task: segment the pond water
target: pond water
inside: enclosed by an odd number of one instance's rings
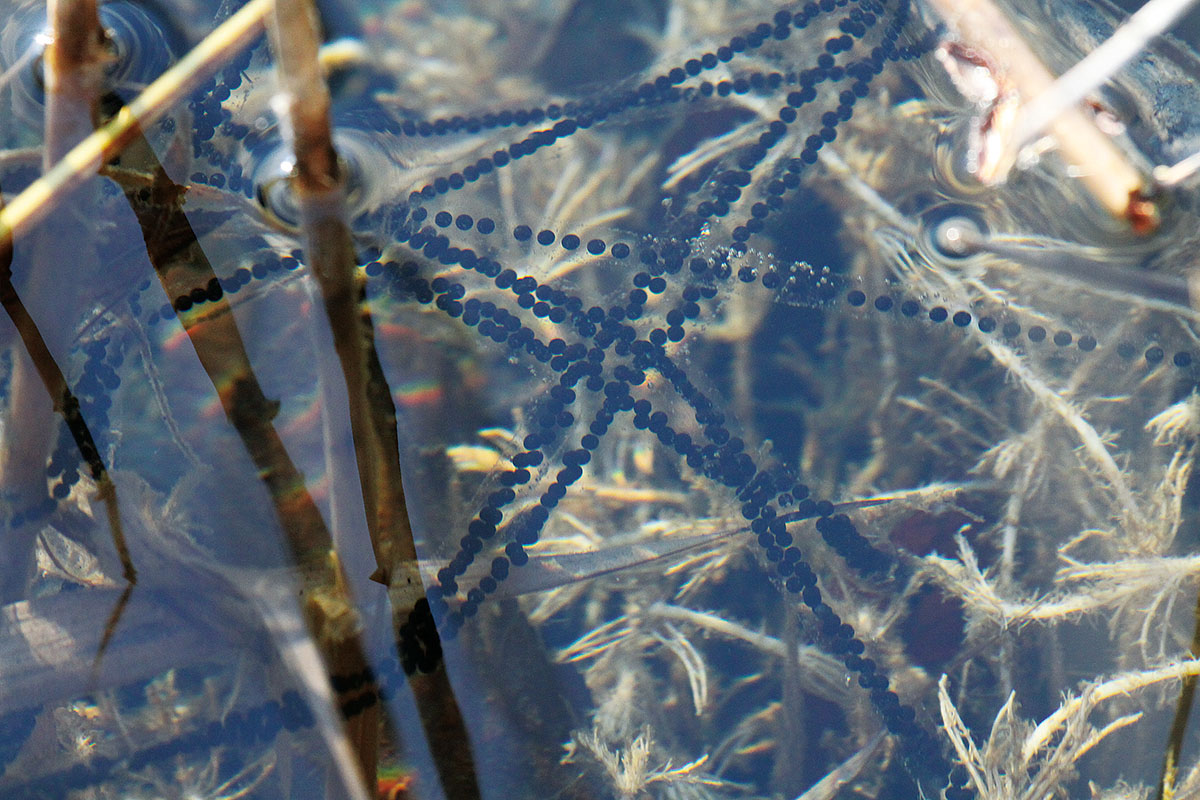
[[[368,3],[319,3],[360,310],[373,441],[358,436],[291,176],[295,161],[267,37],[227,56],[193,93],[14,241],[0,337],[0,514],[6,558],[0,574],[0,796],[18,798],[672,798],[1153,797],[1167,763],[1175,797],[1200,794],[1200,767],[1180,683],[1195,673],[1197,503],[1191,473],[1199,429],[1194,183],[1156,186],[1150,173],[1200,151],[1200,61],[1186,41],[1162,37],[1088,97],[1073,129],[1055,128],[987,181],[1022,90],[979,28],[947,26],[933,4],[864,0],[785,5],[721,0],[541,0]],[[100,114],[111,114],[236,10],[236,3],[117,1],[99,12],[113,43]],[[9,203],[40,175],[44,140],[43,5],[0,10],[0,188]],[[1051,73],[1062,72],[1105,40],[1125,14],[1101,2],[1001,3]],[[374,470],[383,501],[364,504],[359,475]],[[1112,157],[1063,141],[1097,135]],[[412,532],[394,519],[402,496]]]

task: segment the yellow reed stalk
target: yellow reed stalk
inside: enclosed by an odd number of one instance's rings
[[[225,64],[230,54],[246,46],[260,33],[274,0],[251,0],[223,23],[178,62],[165,72],[109,121],[73,148],[39,179],[13,199],[0,214],[0,246],[11,244],[14,237],[28,230],[52,211],[72,189],[96,174],[103,165],[117,155],[145,129],[156,122],[176,103]]]

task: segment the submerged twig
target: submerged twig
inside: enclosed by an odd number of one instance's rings
[[[45,89],[43,171],[49,171],[66,152],[92,132],[102,83],[105,54],[103,44],[105,38],[95,0],[51,0],[47,5],[48,39],[42,61]],[[21,334],[27,348],[15,353],[9,407],[13,430],[6,454],[0,457],[0,478],[21,504],[34,506],[46,493],[45,463],[53,443],[54,428],[51,404],[45,394],[44,376],[37,376],[27,330]],[[60,294],[66,266],[51,251],[62,237],[77,237],[79,233],[70,222],[55,221],[52,230],[41,230],[34,243],[35,263],[42,266],[32,271],[24,290],[25,300],[36,312],[49,297]],[[23,581],[28,577],[24,564],[32,553],[28,532],[15,546],[14,565],[8,576],[10,584],[1,594],[10,600],[17,599]],[[50,330],[47,353],[60,350],[69,329]],[[85,264],[93,261],[83,248],[79,255]]]
[[[385,428],[394,427],[394,413],[377,407],[380,394],[371,392],[372,364],[379,360],[363,333],[371,330],[369,316],[360,317],[360,289],[355,276],[355,253],[346,216],[342,170],[333,142],[330,114],[331,98],[320,71],[315,10],[300,0],[278,2],[270,27],[283,90],[284,120],[292,139],[296,167],[291,182],[301,217],[307,263],[321,290],[346,391],[330,370],[321,370],[321,389],[328,415],[343,395],[348,411],[362,499],[376,557],[375,579],[390,586],[394,569],[404,572],[397,583],[407,591],[401,604],[412,607],[421,597],[416,555],[400,480],[398,446],[390,443]],[[349,476],[354,468],[345,462],[337,472]],[[339,490],[334,486],[334,504],[339,505]],[[341,497],[340,504],[349,505],[349,497]]]
[[[256,376],[227,299],[210,300],[204,320],[198,314],[176,311],[206,374],[210,377],[226,416],[239,435],[266,486],[308,593],[308,620],[311,637],[280,653],[298,678],[302,680],[316,714],[322,719],[322,730],[337,729],[328,683],[315,681],[312,672],[315,639],[332,668],[359,675],[367,663],[356,636],[356,615],[344,590],[339,562],[331,556],[333,542],[315,503],[272,422],[278,405],[268,399]],[[181,206],[183,189],[172,181],[157,163],[147,203],[132,191],[127,195],[141,225],[148,257],[169,296],[178,296],[198,273],[207,284],[217,278]],[[348,783],[358,784],[342,759],[344,742],[326,737]],[[276,598],[262,609],[282,618],[283,600]],[[333,658],[329,642],[337,642]]]
[[[64,420],[80,454],[98,485],[98,497],[105,505],[111,534],[121,560],[126,581],[131,585],[136,581],[136,571],[129,556],[120,519],[115,488],[89,428],[80,411],[79,401],[71,392],[62,370],[54,358],[42,334],[12,284],[12,248],[10,242],[0,242],[0,303],[16,328],[30,362],[36,370],[45,392],[50,399],[54,409]],[[119,614],[129,596],[127,587],[114,609],[114,614]],[[98,650],[97,663],[112,632],[110,625]],[[0,213],[3,213],[3,200],[0,196]],[[24,554],[18,554],[18,564],[24,559]],[[42,474],[40,467],[35,474],[40,478]]]
[[[332,137],[331,98],[319,68],[316,8],[305,0],[278,0],[269,28],[272,46],[279,63],[286,123],[290,127],[296,167],[291,182],[301,217],[306,259],[322,295],[342,378],[330,367],[319,368],[326,432],[326,448],[336,480],[333,494],[336,541],[347,514],[358,507],[345,480],[357,469],[362,503],[376,558],[374,579],[389,586],[394,615],[403,620],[425,599],[401,481],[394,415],[389,393],[371,388],[383,375],[373,343],[367,343],[372,327],[368,313],[360,310],[361,289],[355,278],[355,254],[345,211],[344,182]],[[412,686],[443,788],[450,800],[470,800],[481,796],[462,715],[444,670],[412,678]],[[377,723],[373,712],[351,721],[365,775],[375,775]],[[332,430],[343,407],[349,418],[355,463],[345,457],[344,439]]]

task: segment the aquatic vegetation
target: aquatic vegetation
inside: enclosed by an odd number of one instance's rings
[[[1033,56],[1003,51],[982,26],[931,3],[861,0],[795,4],[693,0],[320,6],[328,38],[316,61],[263,1],[242,7],[122,3],[100,6],[117,42],[81,59],[95,114],[115,132],[96,152],[101,175],[61,159],[95,122],[54,88],[40,4],[13,6],[0,37],[4,92],[14,110],[0,122],[0,235],[12,236],[3,333],[3,616],[0,620],[0,791],[7,797],[360,797],[372,794],[421,797],[904,797],[1189,796],[1199,779],[1187,713],[1195,674],[1194,460],[1200,363],[1191,290],[1195,212],[1186,160],[1200,149],[1194,52],[1163,37],[1042,131],[1020,131],[1035,55],[1058,75],[1109,37],[1122,15],[1097,2],[1002,4]],[[198,83],[123,117],[114,111],[190,50]]]

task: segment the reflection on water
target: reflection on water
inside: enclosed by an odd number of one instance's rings
[[[361,720],[381,695],[378,792],[389,797],[476,797],[446,775],[474,770],[483,797],[833,797],[838,787],[865,797],[1147,796],[1158,782],[1193,625],[1197,344],[1189,288],[1196,211],[1188,184],[1152,197],[1158,230],[1138,233],[1107,212],[1049,139],[1002,184],[985,187],[965,165],[990,110],[966,100],[946,61],[980,82],[997,78],[985,52],[952,49],[933,10],[895,0],[783,5],[696,0],[425,3],[321,4],[332,37],[324,52],[370,329],[395,423],[420,567],[469,745],[444,732],[435,691],[403,674],[443,669],[438,651],[401,649],[361,509],[338,505],[358,480],[329,467],[345,422],[319,399],[332,353],[320,297],[307,267],[266,42],[231,62],[13,249],[13,284],[78,405],[95,452],[53,410],[16,328],[4,321],[2,461],[6,562],[0,581],[0,791],[5,797],[196,798],[352,796],[333,764],[338,710],[361,742]],[[1194,53],[1162,41],[1095,94],[1088,113],[1140,175],[1200,150]],[[8,200],[37,177],[41,156],[40,5],[4,12],[0,183]],[[124,26],[106,102],[114,106],[198,40],[230,7],[116,2],[103,8]],[[330,530],[356,601],[371,672],[314,672],[309,573],[290,562],[318,530]],[[1008,10],[1054,71],[1064,70],[1109,34],[1120,15],[1097,3],[1016,3]],[[401,640],[429,639],[426,617],[397,607]],[[1176,791],[1186,796],[1200,780],[1185,746]],[[138,578],[130,592],[119,539]]]

